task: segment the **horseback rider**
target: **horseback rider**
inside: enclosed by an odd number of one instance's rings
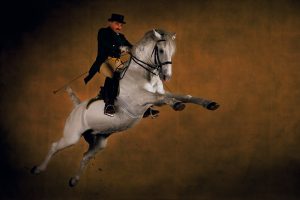
[[[121,32],[123,25],[127,23],[124,20],[124,16],[119,14],[112,14],[108,20],[109,26],[105,28],[101,28],[98,33],[98,52],[97,57],[95,61],[91,67],[88,74],[84,79],[86,85],[98,71],[102,72],[106,77],[104,87],[101,87],[99,94],[94,98],[90,100],[89,104],[95,101],[103,99],[105,103],[104,114],[113,117],[116,111],[114,104],[114,102],[119,92],[119,81],[121,77],[120,72],[116,63],[121,63],[122,65],[127,62],[130,58],[129,54],[125,52],[131,50],[132,45],[125,37]],[[156,116],[160,112],[150,108],[145,112],[144,117],[150,116]]]

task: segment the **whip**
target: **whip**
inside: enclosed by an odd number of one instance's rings
[[[83,76],[89,72],[87,71],[83,73],[74,78],[64,85],[58,89],[53,91],[54,95],[55,94],[57,93],[63,89],[64,89],[73,82]]]

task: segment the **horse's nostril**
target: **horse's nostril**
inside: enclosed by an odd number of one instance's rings
[[[167,81],[170,80],[171,77],[166,75],[163,75],[162,78],[163,81]]]

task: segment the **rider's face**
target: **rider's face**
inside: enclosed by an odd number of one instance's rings
[[[108,23],[110,24],[109,25],[114,32],[119,33],[121,32],[123,24],[119,22],[113,21]]]

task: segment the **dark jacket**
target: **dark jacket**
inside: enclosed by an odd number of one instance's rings
[[[115,32],[109,27],[105,28],[101,28],[98,33],[98,52],[96,60],[89,70],[89,74],[88,75],[84,80],[86,84],[97,72],[99,72],[101,64],[109,57],[107,56],[115,57],[119,58],[121,52],[119,48],[121,46],[127,46],[132,47],[132,44],[126,39],[124,35],[120,33],[118,34]]]

